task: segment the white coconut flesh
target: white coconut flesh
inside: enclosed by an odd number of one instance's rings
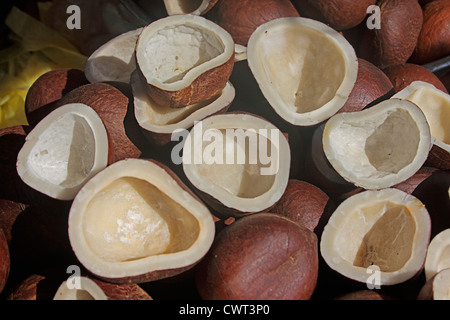
[[[360,187],[368,189],[378,189],[392,186],[405,180],[414,174],[423,164],[427,158],[431,145],[431,138],[429,126],[423,113],[413,102],[397,99],[390,99],[366,110],[350,113],[337,114],[327,121],[323,135],[323,147],[326,157],[337,172],[346,180]]]
[[[320,247],[321,254],[329,266],[346,277],[362,282],[368,282],[370,277],[373,272],[369,272],[369,268],[380,272],[381,285],[390,285],[403,282],[412,277],[420,271],[424,262],[429,241],[431,224],[429,215],[424,205],[416,198],[396,189],[387,188],[378,191],[368,190],[350,197],[341,204],[332,215],[323,232]]]
[[[439,272],[445,269],[450,268],[450,228],[442,231],[433,238],[430,243],[428,250],[427,257],[425,263],[425,275],[427,280],[429,280],[435,275]]]
[[[432,287],[433,293],[433,300],[450,300],[450,269],[445,269],[441,271],[430,281],[433,281]]]
[[[98,82],[115,81],[129,83],[131,74],[136,69],[135,50],[137,40],[143,28],[139,28],[122,34],[108,41],[90,55],[86,62],[84,71],[88,81],[92,83]]]
[[[81,276],[76,279],[78,287],[75,287],[73,283],[69,283],[69,281],[64,281],[60,286],[55,294],[53,300],[108,300],[108,298],[101,288],[92,280],[86,277]]]
[[[199,76],[209,70],[222,65],[234,55],[234,43],[230,34],[215,23],[199,16],[187,14],[170,16],[156,21],[144,28],[139,37],[136,48],[137,63],[148,84],[150,84],[167,91],[176,91],[187,87]]]
[[[211,0],[164,0],[166,10],[169,15],[186,14],[192,14],[199,15],[203,13],[207,8]]]
[[[19,175],[25,183],[37,190],[54,198],[62,200],[72,200],[78,191],[87,180],[107,165],[108,157],[108,142],[106,130],[98,114],[91,108],[83,104],[69,104],[60,107],[48,115],[41,121],[36,126],[27,136],[25,144],[18,154],[17,169]]]
[[[87,183],[74,200],[69,217],[69,236],[74,251],[82,263],[95,274],[110,278],[130,277],[144,274],[159,270],[173,269],[188,266],[198,261],[208,250],[214,236],[214,223],[207,207],[182,188],[166,171],[152,162],[139,159],[131,159],[118,162],[105,169]]]
[[[279,200],[287,185],[290,165],[290,151],[289,146],[285,138],[277,128],[266,121],[252,115],[232,114],[211,116],[194,126],[186,139],[183,152],[183,168],[187,177],[195,187],[216,199],[228,208],[244,212],[257,212],[266,209]]]
[[[211,115],[220,111],[232,103],[235,96],[235,87],[229,82],[218,96],[208,100],[187,106],[183,108],[172,108],[158,104],[152,100],[146,91],[137,73],[133,73],[131,79],[131,84],[134,98],[135,116],[140,126],[147,131],[152,132],[172,134],[176,129],[187,129],[193,126],[195,121],[201,120],[207,116]]]
[[[434,143],[446,150],[450,152],[450,95],[438,89],[431,84],[421,81],[415,81],[392,97],[393,98],[404,99],[415,103],[424,113],[430,126],[431,134],[434,139]]]
[[[314,125],[327,119],[338,111],[345,103],[356,81],[358,66],[357,58],[352,47],[341,35],[324,24],[309,19],[296,17],[275,19],[262,25],[252,34],[249,40],[247,50],[247,58],[249,66],[265,97],[279,115],[287,121],[295,125]]]

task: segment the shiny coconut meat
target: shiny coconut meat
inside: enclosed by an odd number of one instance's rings
[[[199,233],[199,225],[196,219],[185,209],[153,185],[137,178],[125,177],[114,181],[99,192],[88,203],[83,223],[87,242],[91,249],[102,259],[106,261],[126,261],[159,254],[181,251],[190,247],[197,238]]]

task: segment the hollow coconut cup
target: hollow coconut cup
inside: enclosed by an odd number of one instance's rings
[[[448,252],[450,245],[450,229],[445,229],[433,237],[429,245],[425,262],[424,270],[425,276],[426,281],[429,281],[441,271],[446,269],[450,269],[450,259],[448,259]]]
[[[250,68],[264,96],[273,108],[286,122],[298,126],[310,126],[318,124],[328,119],[344,106],[356,82],[358,71],[358,62],[354,49],[346,39],[339,33],[325,24],[311,19],[299,17],[287,17],[273,20],[259,26],[249,39],[247,50],[247,60]]]
[[[90,272],[100,279],[114,283],[138,283],[152,281],[177,275],[193,267],[208,251],[214,239],[215,229],[213,218],[209,210],[181,181],[171,170],[156,161],[140,159],[128,159],[114,163],[93,177],[80,191],[75,198],[70,209],[68,232],[71,246],[80,263]]]
[[[394,95],[392,98],[403,99],[415,103],[422,111],[425,115],[430,127],[433,145],[427,160],[427,164],[442,170],[450,170],[450,127],[448,123],[450,120],[450,95],[435,87],[434,85],[424,81],[414,81]]]
[[[343,201],[331,216],[323,231],[320,243],[320,253],[329,267],[348,279],[363,283],[374,284],[374,278],[379,286],[400,284],[418,275],[423,269],[428,246],[430,238],[431,220],[426,208],[420,200],[397,189],[387,188],[379,190],[367,190],[354,195]],[[376,277],[372,276],[376,272]]]
[[[208,19],[192,14],[172,15],[153,22],[144,28],[138,38],[136,48],[136,58],[137,68],[143,82],[147,84],[146,88],[149,95],[155,102],[172,107],[183,107],[210,99],[222,91],[230,78],[234,65],[234,56],[235,48],[233,39],[227,31]]]
[[[192,14],[195,15],[204,15],[214,7],[218,0],[203,0],[199,1],[185,0],[164,0],[164,5],[168,15]]]
[[[236,217],[262,212],[274,206],[282,196],[288,184],[290,169],[290,148],[286,138],[278,128],[263,118],[247,113],[231,112],[225,114],[215,115],[208,117],[194,126],[186,137],[183,149],[182,163],[185,176],[201,197],[221,218]]]
[[[414,175],[425,163],[432,145],[431,140],[430,128],[425,116],[418,106],[411,102],[399,99],[388,99],[372,107],[360,111],[339,113],[330,118],[325,124],[322,137],[323,150],[328,161],[341,177],[358,187],[366,189],[378,189],[387,188],[404,181]]]

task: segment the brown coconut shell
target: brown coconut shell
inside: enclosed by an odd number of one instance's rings
[[[358,58],[358,72],[357,79],[345,105],[337,113],[359,111],[363,109],[367,106],[373,103],[376,103],[394,93],[393,90],[393,86],[390,80],[383,71],[372,63],[362,58]]]
[[[330,200],[329,196],[319,188],[307,182],[295,179],[291,179],[282,197],[272,209],[271,212],[274,213],[279,214],[307,228],[312,231],[316,229],[322,216],[326,210]]]
[[[267,300],[274,299],[278,300],[289,299],[309,299],[315,289],[318,273],[318,247],[316,234],[306,228],[276,214],[262,213],[241,218],[223,229],[218,235],[209,253],[199,265],[196,271],[196,284],[202,299],[223,300],[232,299]]]
[[[352,28],[360,24],[365,18],[367,14],[367,8],[372,5],[375,5],[376,0],[365,0],[361,1],[345,0],[324,0],[320,1],[308,0],[292,0],[294,5],[302,16],[320,21],[329,25],[333,28],[340,31]]]
[[[425,165],[437,168],[441,170],[450,170],[450,153],[446,150],[440,147],[435,144],[433,144],[426,162]]]
[[[10,244],[12,239],[12,235],[11,235],[14,224],[21,213],[29,206],[18,202],[4,199],[0,199],[0,229],[2,229],[6,238],[8,244]]]
[[[10,258],[9,247],[7,239],[2,229],[0,227],[0,293],[2,292],[7,282],[9,276],[10,270]]]
[[[423,8],[423,26],[419,35],[416,47],[412,56],[411,59],[414,63],[423,64],[442,58],[450,54],[450,0],[437,0],[426,4]]]
[[[423,66],[417,64],[409,63],[405,63],[387,67],[383,70],[392,83],[396,93],[400,91],[409,85],[414,81],[423,81],[431,84],[446,93],[448,93],[447,89],[437,75],[432,72],[428,69]]]
[[[125,84],[99,83],[92,83],[74,89],[57,102],[56,107],[72,103],[81,103],[89,106],[95,110],[102,120],[108,136],[109,146],[109,164],[128,158],[136,158],[140,157],[142,153],[142,149],[145,145],[146,141],[134,116],[134,110],[131,97],[131,88]]]
[[[359,46],[360,57],[366,59],[382,69],[388,66],[398,64],[405,63],[412,55],[416,46],[423,22],[422,9],[417,0],[379,0],[377,3],[380,9],[381,19],[381,29],[367,29]]]
[[[7,300],[25,300],[29,301],[34,300],[41,300],[37,298],[40,297],[41,292],[38,288],[40,282],[46,279],[44,276],[38,275],[31,275],[25,279],[16,287],[12,291],[7,298]]]
[[[378,300],[376,301],[383,300],[391,300],[393,299],[381,293],[374,290],[371,290],[367,289],[365,290],[359,290],[343,294],[333,299],[334,300]]]
[[[219,0],[216,5],[204,16],[218,24],[230,33],[234,39],[235,43],[246,46],[251,35],[255,31],[257,27],[264,23],[277,18],[286,17],[296,17],[300,16],[297,10],[289,0],[261,0],[257,1],[245,0]]]
[[[76,69],[63,68],[52,70],[40,76],[31,86],[27,94],[25,102],[25,109],[27,114],[42,107],[55,102],[62,98],[65,94],[78,87],[89,83],[83,71]]]

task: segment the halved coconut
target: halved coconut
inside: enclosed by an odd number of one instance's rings
[[[300,126],[314,125],[327,119],[336,113],[345,103],[352,90],[357,78],[358,68],[358,62],[353,48],[343,36],[333,29],[322,23],[314,20],[298,17],[289,17],[276,19],[259,26],[249,39],[247,51],[247,58],[249,66],[265,97],[278,114],[289,123]]]
[[[251,114],[239,113],[230,113],[211,116],[195,124],[185,141],[182,160],[185,174],[189,181],[200,193],[203,198],[219,215],[228,216],[256,213],[270,208],[281,198],[288,184],[290,168],[290,148],[286,138],[279,129],[266,120]]]
[[[166,167],[155,161],[140,159],[129,159],[114,163],[93,177],[80,191],[74,200],[69,213],[69,237],[74,253],[87,270],[102,279],[116,283],[133,283],[146,282],[176,275],[192,267],[205,255],[212,243],[215,232],[213,218],[207,207],[191,193],[181,181]]]
[[[184,129],[188,130],[193,126],[195,121],[199,121],[210,115],[226,111],[233,101],[235,97],[235,88],[229,81],[219,95],[205,101],[190,105],[183,108],[172,108],[158,104],[151,99],[139,78],[139,76],[135,71],[131,78],[131,83],[134,99],[135,116],[138,122],[147,138],[153,145],[162,146],[170,142],[173,134],[176,130]]]
[[[442,231],[433,238],[429,244],[428,251],[425,263],[425,276],[427,281],[441,271],[445,269],[450,268],[450,228]]]
[[[418,199],[399,190],[391,188],[363,191],[344,200],[333,213],[324,229],[320,244],[320,253],[329,267],[346,277],[360,282],[373,284],[371,277],[379,281],[378,285],[392,285],[404,282],[413,277],[421,271],[424,264],[430,237],[431,219],[425,207]]]
[[[426,160],[431,146],[430,128],[423,112],[413,102],[397,99],[388,99],[368,109],[360,111],[338,114],[329,119],[325,126],[322,139],[324,152],[328,160],[334,168],[343,178],[357,186],[367,189],[379,189],[389,187],[404,181],[416,173],[422,166]]]
[[[85,65],[84,72],[88,81],[92,83],[98,82],[115,81],[129,83],[131,74],[136,68],[135,50],[137,40],[143,28],[139,28],[122,34],[110,40],[101,46],[89,56]]]
[[[201,15],[205,14],[216,4],[218,0],[164,0],[164,4],[168,15],[191,14],[197,15]]]
[[[146,293],[138,284],[114,284],[101,281],[97,279],[84,276],[79,276],[75,279],[70,279],[74,282],[63,281],[55,294],[53,300],[153,300],[151,296]]]
[[[404,99],[415,103],[424,113],[430,126],[433,144],[433,148],[430,152],[430,157],[428,160],[431,165],[443,170],[450,170],[450,164],[450,95],[438,89],[432,84],[422,81],[415,81],[396,94],[392,98]]]
[[[450,300],[450,267],[439,272],[429,280],[425,284],[420,291],[418,295],[417,300]]]
[[[234,42],[231,36],[227,31],[211,21],[200,16],[188,14],[184,15],[173,15],[156,21],[145,27],[138,38],[136,49],[136,61],[143,81],[149,94],[155,102],[172,107],[183,107],[207,100],[221,92],[226,85],[233,69],[234,63]]]
[[[108,162],[108,138],[106,130],[101,119],[93,109],[86,105],[78,103],[63,105],[50,113],[39,122],[27,136],[26,140],[17,157],[17,171],[22,180],[32,188],[53,198],[61,200],[72,200],[83,185],[95,174],[107,166]]]

